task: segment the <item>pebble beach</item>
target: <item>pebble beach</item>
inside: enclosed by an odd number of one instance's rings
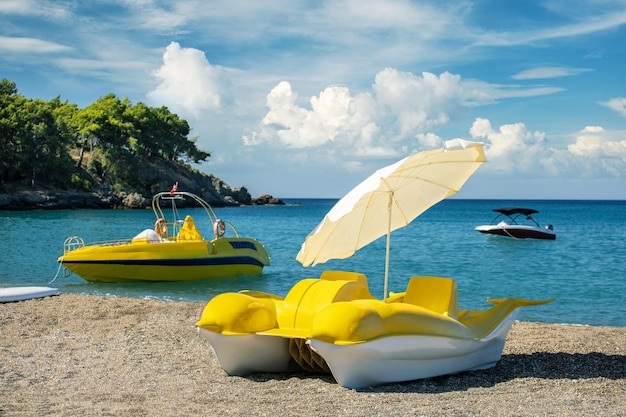
[[[63,294],[47,298],[0,304],[0,416],[367,416],[626,416],[626,328],[515,322],[507,340],[501,361],[492,369],[356,390],[340,387],[330,375],[309,373],[257,374],[246,377],[230,377],[221,369],[209,344],[195,331],[195,324],[205,304],[112,297]]]

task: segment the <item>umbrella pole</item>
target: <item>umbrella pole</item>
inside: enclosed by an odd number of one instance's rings
[[[391,212],[392,208],[393,192],[389,193],[388,212],[388,225],[386,243],[386,252],[385,269],[384,284],[384,288],[383,301],[386,301],[388,292],[388,282],[389,268],[390,246],[391,220]]]

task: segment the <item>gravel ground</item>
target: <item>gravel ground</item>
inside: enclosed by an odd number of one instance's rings
[[[578,326],[515,322],[509,335],[501,361],[492,369],[357,390],[342,388],[330,375],[310,374],[257,374],[247,377],[229,377],[221,369],[209,344],[196,333],[194,325],[205,304],[179,303],[95,296],[62,295],[42,299],[0,304],[0,416],[347,416],[626,416],[626,328]]]

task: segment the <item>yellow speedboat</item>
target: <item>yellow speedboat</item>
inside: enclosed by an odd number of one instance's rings
[[[153,229],[147,229],[130,239],[95,243],[86,245],[82,238],[75,236],[67,238],[64,243],[64,254],[57,259],[63,267],[88,281],[113,283],[141,281],[187,281],[226,276],[261,273],[264,266],[270,265],[270,257],[264,246],[255,239],[240,237],[233,225],[218,218],[208,203],[192,193],[175,191],[156,194],[152,201],[152,207],[157,219]],[[213,227],[210,233],[216,235],[211,239],[205,239],[196,226],[194,219],[189,215],[181,218],[177,207],[183,200],[196,202],[203,209]],[[168,221],[162,208],[172,208],[173,218]],[[226,226],[232,231],[234,237],[225,236]]]
[[[549,303],[554,300],[531,301],[514,298],[489,300],[493,307],[484,311],[458,310],[456,281],[440,277],[414,277],[409,282],[406,292],[391,295],[386,301],[377,300],[370,294],[365,275],[351,272],[324,271],[319,279],[305,279],[295,284],[284,298],[270,294],[251,291],[220,294],[209,301],[197,323],[199,333],[210,342],[223,369],[230,375],[244,375],[256,372],[280,372],[301,368],[305,370],[330,372],[341,386],[359,388],[492,367],[500,360],[507,335],[518,307]]]

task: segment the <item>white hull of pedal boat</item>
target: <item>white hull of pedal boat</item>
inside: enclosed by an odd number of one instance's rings
[[[496,365],[501,358],[507,335],[517,312],[513,312],[489,335],[483,339],[471,340],[437,336],[417,335],[413,336],[409,335],[384,337],[367,343],[351,345],[339,345],[312,339],[308,340],[312,349],[324,358],[337,382],[344,387],[356,389],[372,386],[415,380],[456,373],[490,368]]]
[[[415,380],[456,373],[491,368],[500,360],[507,336],[516,315],[514,311],[487,337],[477,340],[466,340],[447,337],[420,335],[409,335],[385,337],[366,343],[350,345],[339,345],[314,339],[306,339],[309,345],[326,363],[336,381],[343,387],[355,389],[386,384]],[[294,362],[290,352],[288,338],[265,335],[225,335],[198,327],[199,333],[212,345],[223,371],[232,376],[243,376],[255,373],[280,373],[294,370]]]
[[[215,351],[222,369],[231,376],[243,376],[259,372],[263,373],[267,372],[274,373],[285,372],[289,370],[289,365],[292,359],[289,350],[289,340],[285,338],[253,334],[231,335],[225,335],[199,327],[197,332],[208,341]]]

